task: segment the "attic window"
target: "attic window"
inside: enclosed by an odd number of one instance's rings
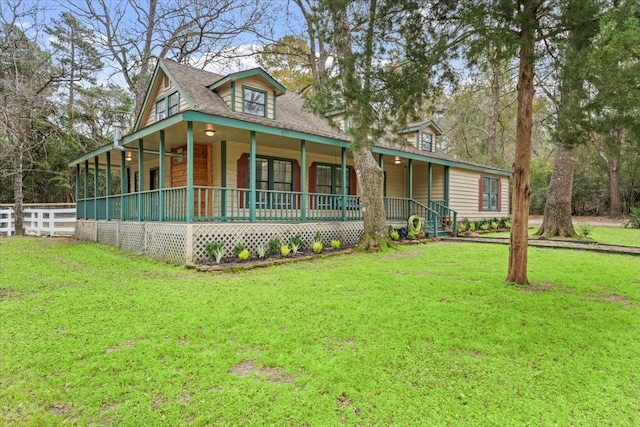
[[[421,132],[421,138],[420,149],[423,151],[433,152],[433,135],[425,132]]]
[[[179,92],[174,92],[174,93],[168,96],[168,116],[174,115],[175,114],[179,112],[180,99]]]
[[[267,92],[247,87],[243,87],[243,111],[246,113],[259,116],[266,117],[266,113]]]

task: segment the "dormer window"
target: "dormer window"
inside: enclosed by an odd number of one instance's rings
[[[421,132],[420,147],[421,150],[424,151],[432,152],[433,150],[433,135],[429,133],[423,132]]]
[[[245,113],[259,116],[266,117],[267,107],[267,92],[252,88],[247,87],[243,87],[243,110]]]

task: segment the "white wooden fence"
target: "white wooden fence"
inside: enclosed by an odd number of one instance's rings
[[[75,231],[76,215],[75,204],[72,204],[67,207],[49,207],[45,206],[29,207],[24,208],[23,222],[25,234],[30,235],[41,236],[45,235],[52,236],[74,235]],[[0,235],[5,236],[9,236],[15,234],[15,216],[13,208],[0,206]]]

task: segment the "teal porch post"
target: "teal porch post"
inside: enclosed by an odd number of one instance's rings
[[[220,168],[221,174],[221,185],[220,208],[220,213],[222,221],[226,221],[226,197],[227,187],[226,178],[227,170],[226,172],[227,150],[227,140],[221,140],[220,148],[221,152],[220,154],[221,160]]]
[[[378,164],[381,169],[383,173],[383,197],[386,197],[387,190],[386,186],[386,182],[384,168],[384,156],[383,154],[379,154]]]
[[[83,217],[88,220],[88,213],[87,211],[88,205],[89,183],[89,164],[88,160],[85,160],[84,165],[84,200],[85,198]]]
[[[347,185],[346,187],[347,180],[347,176],[346,153],[346,148],[342,147],[341,150],[341,178],[342,208],[341,206],[342,214],[342,221],[346,221],[347,194]]]
[[[125,220],[125,211],[126,213],[125,204],[125,199],[124,197],[125,191],[128,192],[128,187],[126,171],[126,154],[123,149],[120,153],[120,163],[121,167],[120,172],[120,197],[121,201],[120,206],[120,220],[123,221]]]
[[[431,200],[432,188],[432,163],[429,162],[428,165],[428,184],[427,188],[428,196],[428,204]]]
[[[106,210],[106,220],[110,220],[111,190],[111,153],[110,151],[106,153],[106,204],[105,202]]]
[[[300,205],[301,213],[301,221],[305,221],[306,219],[307,186],[306,183],[306,140],[301,140],[300,154],[301,158],[300,165],[300,173],[301,195]]]
[[[76,218],[80,218],[79,206],[78,201],[79,203],[80,195],[80,165],[79,162],[76,166],[75,176],[76,184],[75,182],[76,187],[75,191],[76,209]]]
[[[408,159],[408,197],[409,199],[413,199],[413,163],[412,159]]]
[[[256,135],[255,131],[250,131],[250,142],[249,165],[249,198],[250,218],[250,222],[256,222],[256,154]]]
[[[137,181],[138,185],[137,193],[138,207],[138,220],[141,221],[144,219],[144,215],[143,210],[144,206],[143,201],[143,196],[142,192],[144,188],[144,153],[143,140],[139,138],[138,149],[138,177]]]
[[[99,161],[98,156],[94,157],[94,219],[98,220],[98,207],[99,187],[99,181],[98,177],[99,165]]]
[[[450,172],[450,167],[445,165],[444,170],[444,202],[447,207],[449,207],[449,192],[450,192],[449,188]]]
[[[194,219],[194,178],[193,180],[194,171],[193,154],[194,148],[193,121],[188,121],[187,124],[187,219],[186,217],[187,223],[193,223]]]
[[[159,222],[164,221],[164,217],[165,209],[164,210],[165,203],[164,199],[165,195],[165,134],[164,130],[160,130],[159,135],[159,157],[158,174],[159,181],[158,210],[158,218]]]

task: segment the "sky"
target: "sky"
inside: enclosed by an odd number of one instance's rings
[[[40,44],[46,48],[50,47],[50,37],[43,32],[43,27],[59,16],[64,11],[73,10],[74,5],[84,4],[84,0],[0,0],[0,10],[3,20],[9,20],[12,14],[10,4],[20,4],[23,10],[35,7],[39,8],[37,22],[34,26],[34,19],[27,17],[21,19],[17,22],[25,31],[38,34]],[[257,67],[258,65],[255,59],[251,54],[259,45],[258,37],[254,34],[243,34],[234,41],[234,45],[240,54],[232,59],[221,59],[215,64],[209,65],[206,69],[215,73],[223,74]],[[291,32],[293,28],[301,28],[301,16],[293,16],[289,22],[279,21],[271,29],[277,38]],[[108,56],[104,62],[109,66],[110,70],[106,70],[98,76],[98,81],[107,81],[121,85],[125,84],[123,77],[114,72],[118,67],[114,64],[109,64]],[[104,0],[111,8],[127,2],[122,0]],[[188,3],[188,0],[158,0],[162,4]],[[285,9],[291,3],[287,0],[270,0]],[[125,15],[125,19],[133,21],[137,18],[131,10]],[[195,58],[193,65],[198,66],[198,62]],[[145,4],[147,0],[136,0]],[[94,5],[99,5],[96,1],[92,0]],[[203,48],[202,55],[206,54]]]

